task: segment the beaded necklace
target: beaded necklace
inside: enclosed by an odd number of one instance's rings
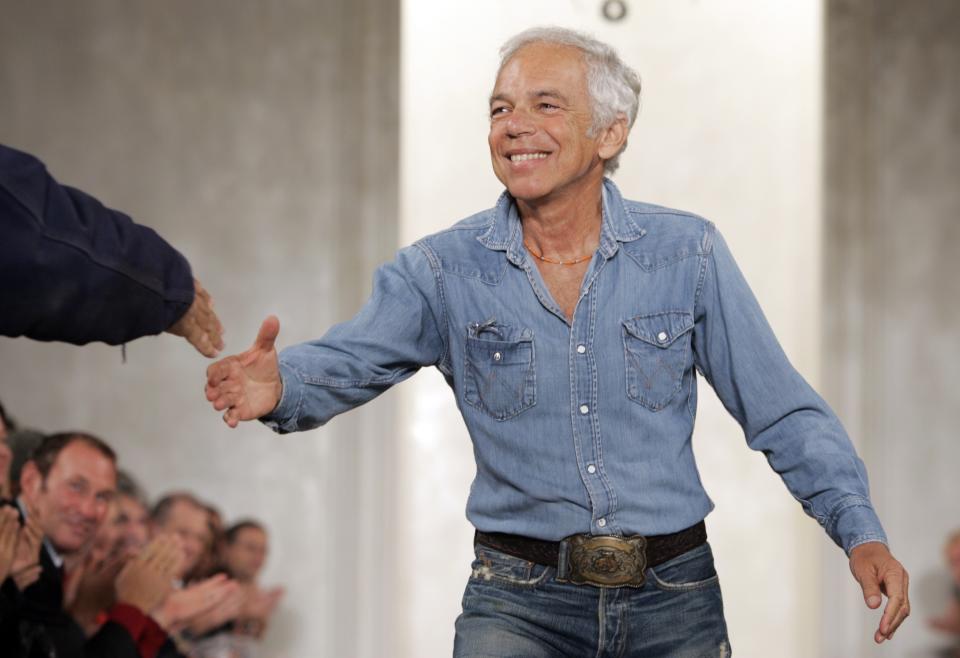
[[[549,258],[536,251],[524,239],[523,244],[533,256],[542,261],[547,263],[565,266],[575,265],[585,261],[592,257],[592,253],[570,261],[565,261]]]

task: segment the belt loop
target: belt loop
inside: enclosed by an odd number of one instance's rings
[[[562,539],[559,543],[559,553],[557,569],[557,579],[566,579],[568,574],[568,561],[569,543]]]

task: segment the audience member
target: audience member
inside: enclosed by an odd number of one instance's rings
[[[180,538],[183,554],[183,558],[176,577],[182,581],[186,581],[187,577],[195,568],[212,540],[206,507],[192,494],[185,492],[176,492],[165,496],[156,503],[151,515],[151,535],[163,533],[174,534]]]
[[[252,657],[271,613],[283,594],[281,587],[262,591],[256,581],[267,553],[267,534],[261,523],[241,520],[224,532],[220,511],[187,492],[172,493],[158,501],[151,514],[145,493],[129,474],[117,470],[115,453],[106,443],[92,435],[76,432],[48,436],[15,431],[12,458],[3,439],[12,422],[0,406],[0,475],[13,461],[19,481],[11,484],[17,499],[8,499],[0,510],[0,654],[5,658],[30,658],[55,655],[59,658],[135,658],[205,658],[209,656]]]
[[[44,434],[35,430],[19,427],[7,433],[6,443],[12,454],[12,460],[9,468],[8,487],[10,491],[9,498],[16,498],[19,493],[19,477],[23,466],[29,459],[33,452],[45,438]]]
[[[951,576],[951,590],[949,603],[941,615],[930,620],[930,625],[936,629],[950,635],[955,644],[956,655],[960,655],[960,529],[949,536],[944,548],[944,554]]]
[[[136,552],[145,546],[149,538],[150,513],[146,495],[129,474],[123,471],[119,471],[118,478],[116,502],[118,509],[116,520],[122,544],[122,550],[128,552]]]
[[[220,547],[223,539],[224,526],[222,515],[216,507],[208,503],[203,503],[207,513],[208,525],[211,539],[193,571],[188,575],[188,579],[198,579],[208,577],[218,572],[220,567],[219,558]]]
[[[103,656],[154,658],[138,651],[138,644],[151,633],[159,640],[158,647],[167,637],[146,615],[165,598],[171,575],[169,558],[161,560],[151,553],[138,560],[132,560],[118,572],[115,604],[110,610],[104,623],[89,639],[64,606],[64,558],[68,555],[78,555],[89,549],[114,493],[116,474],[116,458],[112,449],[100,439],[88,434],[69,432],[47,437],[24,466],[20,476],[20,497],[15,502],[28,521],[19,534],[30,536],[26,528],[38,527],[43,539],[32,544],[24,556],[19,551],[14,561],[14,576],[20,559],[32,560],[32,566],[39,565],[39,578],[26,587],[12,577],[3,582],[5,598],[16,602],[10,614],[3,618],[0,630],[0,645],[4,656],[56,656],[60,658],[99,658]]]
[[[266,530],[259,522],[248,519],[233,524],[224,534],[221,553],[222,565],[226,572],[240,583],[245,595],[244,605],[233,627],[233,631],[238,634],[261,638],[265,632],[269,619],[284,593],[283,588],[277,587],[266,589],[261,588],[258,582],[258,577],[264,565],[268,551],[268,538]]]

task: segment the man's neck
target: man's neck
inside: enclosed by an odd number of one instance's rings
[[[522,221],[525,242],[541,254],[572,257],[591,252],[598,246],[602,216],[602,177],[590,184],[552,199],[532,202],[516,200]]]

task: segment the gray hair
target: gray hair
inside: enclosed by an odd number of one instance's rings
[[[569,29],[556,27],[533,27],[510,38],[500,49],[501,60],[498,75],[509,60],[523,47],[535,43],[546,43],[574,47],[582,52],[587,68],[587,85],[592,103],[592,124],[588,134],[592,137],[615,122],[619,115],[626,116],[628,132],[633,125],[638,112],[641,88],[640,76],[622,61],[614,48],[584,33]],[[626,141],[620,151],[604,163],[605,173],[612,174],[619,165],[619,156],[626,147]]]

